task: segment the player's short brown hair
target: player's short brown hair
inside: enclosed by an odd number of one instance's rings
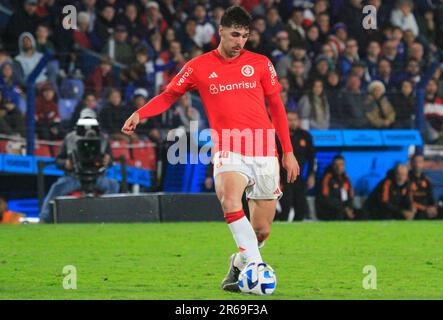
[[[232,6],[227,9],[226,10],[222,17],[220,22],[221,26],[226,27],[243,27],[246,29],[250,30],[251,28],[252,18],[250,14],[242,7],[238,6]]]

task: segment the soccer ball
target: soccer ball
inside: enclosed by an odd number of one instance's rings
[[[245,293],[261,295],[268,295],[272,294],[276,287],[277,281],[276,276],[274,270],[270,266],[265,263],[259,263],[251,262],[242,270],[239,276],[238,283],[240,289],[242,293]]]

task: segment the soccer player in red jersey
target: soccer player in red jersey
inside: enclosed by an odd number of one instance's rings
[[[168,85],[166,89],[129,117],[122,128],[122,132],[129,135],[133,133],[141,119],[158,115],[168,109],[181,95],[190,90],[197,90],[203,102],[212,131],[211,136],[215,146],[213,152],[215,190],[239,251],[231,256],[229,271],[222,283],[222,289],[239,292],[237,281],[242,268],[250,262],[263,263],[259,250],[270,233],[270,228],[275,214],[277,201],[282,195],[279,183],[279,167],[275,142],[275,131],[280,141],[283,149],[282,165],[287,172],[288,182],[294,182],[299,174],[299,167],[293,153],[285,110],[279,94],[281,89],[274,67],[267,57],[243,49],[249,35],[251,16],[242,7],[234,6],[227,9],[221,20],[219,31],[221,40],[218,48],[189,61]],[[246,191],[250,213],[250,222],[244,215],[241,198]],[[265,98],[268,105],[270,118],[265,103]]]

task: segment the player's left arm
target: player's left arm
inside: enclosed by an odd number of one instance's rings
[[[273,124],[282,147],[282,165],[287,172],[287,182],[291,183],[295,181],[300,173],[300,169],[297,161],[293,153],[292,143],[290,139],[289,128],[285,109],[279,93],[281,90],[281,86],[278,81],[275,69],[271,62],[267,58],[264,61],[264,65],[260,81],[267,101],[271,118]]]

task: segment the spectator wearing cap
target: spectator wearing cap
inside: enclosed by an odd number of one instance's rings
[[[100,11],[99,15],[95,22],[94,30],[98,37],[102,42],[103,47],[103,43],[109,39],[114,32],[115,25],[115,9],[109,5],[105,5]]]
[[[391,13],[390,21],[392,25],[400,27],[403,31],[407,30],[411,30],[415,36],[419,36],[419,30],[417,22],[413,13],[413,2],[410,0],[397,0],[396,7]]]
[[[13,15],[9,18],[8,23],[4,31],[3,36],[4,44],[7,51],[15,53],[18,51],[17,40],[24,32],[33,32],[36,30],[37,26],[42,20],[36,13],[38,1],[36,0],[25,0],[23,3],[23,7],[18,9]]]
[[[37,97],[36,102],[36,111],[35,115],[36,125],[36,130],[37,134],[40,139],[51,140],[57,140],[61,138],[60,125],[61,120],[58,111],[57,97],[55,91],[53,87],[50,83],[45,83],[41,88]]]
[[[159,4],[153,0],[149,0],[145,6],[145,11],[141,15],[140,21],[148,31],[148,35],[155,33],[159,33],[163,34],[168,26],[166,21],[161,14]]]
[[[286,31],[288,32],[289,38],[291,45],[303,45],[305,41],[306,34],[303,27],[304,13],[304,9],[300,7],[293,8],[293,10],[287,22],[286,27]]]
[[[112,73],[112,60],[108,57],[103,57],[99,65],[94,68],[92,72],[86,80],[85,85],[86,90],[93,92],[97,98],[101,98],[101,96],[105,90],[111,87],[115,84],[115,80]]]
[[[302,124],[303,129],[307,130],[312,129],[328,129],[330,124],[330,110],[328,101],[325,93],[323,80],[318,79],[313,81],[309,89],[308,93],[303,96],[300,100],[298,109]]]
[[[271,53],[271,58],[274,64],[277,64],[280,59],[281,59],[288,54],[290,48],[289,37],[288,33],[285,31],[279,31],[276,36],[276,47]]]
[[[403,80],[400,84],[399,88],[401,89],[396,93],[392,99],[392,103],[395,111],[396,117],[394,127],[398,128],[407,129],[411,129],[415,126],[414,122],[415,116],[416,102],[415,97],[413,91],[414,86],[412,82],[408,80]]]
[[[118,25],[115,29],[115,33],[107,42],[102,50],[102,53],[109,56],[114,60],[124,65],[128,65],[134,61],[134,54],[132,46],[128,42],[128,33],[126,27],[123,25]]]
[[[81,115],[82,111],[87,109],[90,110],[96,114],[97,112],[97,100],[94,93],[90,92],[89,92],[84,95],[84,96],[82,100],[76,107],[71,117],[70,122],[70,129],[73,130],[77,122],[81,117]],[[92,118],[97,118],[97,116],[96,116]]]
[[[369,84],[368,89],[368,93],[365,101],[366,117],[373,128],[380,129],[384,129],[391,128],[395,121],[395,111],[391,104],[385,95],[386,89],[383,83],[379,81],[374,81]]]
[[[349,38],[346,42],[346,45],[345,50],[341,56],[339,58],[338,65],[338,69],[341,75],[346,77],[349,73],[351,69],[352,64],[359,61],[360,59],[358,52],[359,48],[357,41],[353,38]]]
[[[332,30],[332,34],[330,34],[327,40],[330,45],[336,56],[338,56],[342,55],[345,49],[346,45],[345,45],[348,38],[348,34],[346,25],[343,23],[337,23],[333,26]]]
[[[90,16],[87,12],[81,11],[78,15],[78,28],[73,31],[73,39],[75,44],[82,48],[88,49],[96,51],[99,51],[101,45],[101,41],[98,37],[94,30],[89,26],[91,25]]]

